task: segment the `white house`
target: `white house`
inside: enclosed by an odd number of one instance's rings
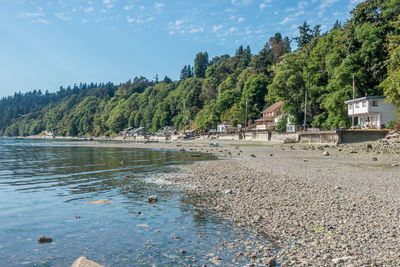
[[[351,117],[358,118],[358,125],[362,128],[381,128],[382,126],[387,124],[387,122],[392,121],[392,122],[397,121],[396,113],[396,109],[394,105],[389,103],[384,102],[386,96],[369,96],[345,101],[344,103],[348,105],[348,115]]]
[[[231,128],[231,122],[232,121],[228,120],[223,122],[217,126],[217,131],[218,133],[222,133],[226,131],[224,130]]]
[[[298,129],[298,127],[290,121],[293,119],[293,115],[288,115],[287,118],[286,128],[286,132],[288,132],[295,133]]]

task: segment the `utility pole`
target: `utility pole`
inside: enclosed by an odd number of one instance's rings
[[[354,101],[353,101],[352,105],[352,111],[353,109],[352,116],[352,128],[354,128],[354,105],[355,105]],[[355,84],[354,73],[353,75],[353,100],[356,98],[355,97]]]
[[[213,112],[211,112],[211,132],[213,129]]]
[[[304,113],[304,126],[303,131],[307,130],[306,129],[307,112],[307,88],[305,91],[305,98]]]
[[[245,121],[246,119],[245,123],[246,129],[248,125],[248,100],[246,97],[246,110]]]

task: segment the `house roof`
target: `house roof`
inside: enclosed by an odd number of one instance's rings
[[[223,122],[218,125],[231,125],[231,121],[229,120],[227,120]]]
[[[273,121],[274,116],[273,118],[273,116],[269,116],[267,117],[261,117],[255,120],[255,122],[272,121]]]
[[[365,97],[364,97],[348,100],[343,103],[348,104],[353,102],[356,102],[364,100],[382,99],[384,99],[387,97],[383,96],[367,96]]]
[[[284,102],[285,101],[280,101],[278,102],[277,102],[273,104],[263,111],[262,113],[271,112],[281,107]]]

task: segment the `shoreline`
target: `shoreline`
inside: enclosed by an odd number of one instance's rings
[[[388,145],[384,142],[376,142],[334,146],[301,144],[272,145],[253,142],[249,143],[229,141],[219,142],[221,147],[209,147],[209,143],[216,140],[201,140],[201,142],[191,141],[164,143],[128,143],[69,142],[68,145],[103,147],[143,148],[180,150],[182,148],[189,152],[212,153],[221,159],[216,161],[197,162],[193,164],[180,166],[183,172],[167,179],[173,183],[193,186],[191,191],[201,194],[214,195],[209,200],[217,214],[224,218],[231,220],[238,225],[255,231],[266,238],[265,243],[259,244],[244,240],[250,250],[243,253],[252,265],[271,265],[275,261],[283,266],[289,266],[298,264],[323,266],[336,264],[350,266],[381,265],[400,265],[400,197],[398,193],[400,189],[400,144],[396,142]],[[322,155],[326,150],[328,155]]]

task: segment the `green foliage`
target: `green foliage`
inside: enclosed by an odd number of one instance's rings
[[[287,114],[283,115],[282,117],[278,122],[276,126],[275,130],[282,132],[286,132],[286,127],[288,116]]]
[[[381,84],[387,97],[389,101],[395,103],[398,107],[400,104],[400,45],[399,47],[400,39],[400,14],[395,22],[392,23],[395,31],[388,36],[388,42],[387,47],[389,54],[389,56],[386,62],[388,71],[387,75],[385,79]]]
[[[259,74],[252,74],[246,82],[243,91],[241,95],[241,99],[239,105],[243,115],[244,115],[247,108],[248,119],[254,120],[260,116],[265,104],[264,100],[265,96],[268,92],[267,90],[268,80],[266,76]]]

